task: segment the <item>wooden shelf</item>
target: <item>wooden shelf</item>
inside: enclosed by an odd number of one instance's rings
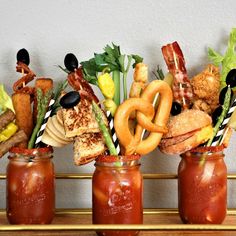
[[[222,235],[226,236],[236,235],[236,209],[228,209],[225,221],[220,225],[191,225],[182,223],[179,217],[177,209],[144,209],[144,225],[93,225],[92,220],[91,209],[59,209],[56,211],[56,215],[51,225],[9,225],[6,218],[5,210],[0,209],[0,236],[3,235],[10,236],[8,235],[27,236],[31,235],[38,236],[96,236],[95,230],[100,230],[113,227],[112,230],[123,229],[139,229],[140,233],[139,236],[147,236],[160,235],[171,236],[193,235],[197,236],[204,235]],[[60,173],[56,175],[56,179],[76,179],[80,180],[85,179],[91,179],[92,175],[88,174]],[[177,179],[177,174],[147,174],[149,173],[143,175],[144,179]],[[228,179],[236,179],[236,173],[227,175]],[[0,180],[4,180],[6,178],[5,174],[0,174]]]
[[[81,212],[70,213],[64,212],[57,212],[52,224],[50,225],[9,225],[3,211],[0,215],[0,235],[13,235],[26,236],[30,235],[43,236],[54,236],[58,235],[63,236],[95,236],[94,228],[101,229],[107,226],[105,225],[91,225],[91,211],[80,213]],[[172,213],[150,213],[144,214],[144,225],[132,225],[132,227],[141,229],[140,236],[163,235],[172,235],[170,236],[181,235],[226,235],[226,230],[228,235],[236,235],[236,215],[227,215],[226,219],[222,225],[192,225],[182,224],[177,212],[173,211]],[[117,227],[130,227],[130,225],[113,225],[117,230]]]

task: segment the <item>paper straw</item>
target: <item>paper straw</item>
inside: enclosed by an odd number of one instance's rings
[[[48,120],[51,114],[53,105],[54,105],[55,101],[54,99],[51,99],[49,103],[49,104],[46,114],[45,114],[43,122],[39,131],[37,134],[36,138],[35,147],[38,148],[40,143],[42,139],[42,136],[46,127],[47,123]]]
[[[114,126],[114,121],[110,111],[107,111],[106,113],[109,125],[109,127],[110,129],[113,142],[118,155],[120,154],[120,148],[118,138],[117,138]]]
[[[225,138],[226,137],[228,132],[229,132],[230,128],[231,127],[227,126],[220,141],[219,145],[221,145],[223,142]]]
[[[236,108],[236,98],[235,98],[227,113],[227,114],[220,127],[219,130],[214,138],[211,146],[217,146],[220,140],[220,139],[224,133],[227,125],[232,115]]]

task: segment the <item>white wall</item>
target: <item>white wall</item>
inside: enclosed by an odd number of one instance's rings
[[[62,65],[65,54],[69,52],[75,53],[80,61],[90,58],[94,52],[101,52],[103,47],[108,43],[114,42],[120,45],[123,52],[141,54],[149,67],[150,71],[154,70],[158,63],[166,71],[165,65],[160,49],[162,45],[178,40],[186,59],[188,72],[190,77],[201,70],[208,63],[206,50],[207,46],[211,46],[223,53],[226,47],[228,35],[236,20],[236,0],[219,1],[208,1],[200,0],[196,1],[180,0],[176,1],[166,0],[157,1],[151,0],[124,1],[93,0],[50,0],[36,1],[26,0],[22,1],[18,0],[0,0],[0,82],[5,84],[8,91],[12,93],[12,84],[20,75],[15,72],[16,52],[24,46],[30,53],[31,61],[30,67],[40,76],[49,76],[59,81],[65,78],[65,74],[54,65]],[[91,181],[57,180],[57,207],[91,207]],[[144,207],[177,207],[177,200],[175,180],[162,182],[158,180],[154,182],[145,181],[145,190]],[[160,173],[169,172],[175,173],[180,158],[163,155],[156,149],[149,155],[142,158],[142,172]],[[93,164],[81,167],[74,166],[72,159],[72,146],[61,149],[56,149],[54,160],[57,172],[94,172]],[[236,139],[235,134],[231,140],[230,146],[226,151],[226,161],[230,172],[236,172],[235,158],[236,150],[234,143]],[[229,189],[229,207],[236,207],[235,188],[231,185]],[[5,186],[3,180],[0,186],[0,208],[5,207]],[[5,172],[7,160],[6,155],[1,161],[1,172]],[[130,73],[130,82],[132,77]]]

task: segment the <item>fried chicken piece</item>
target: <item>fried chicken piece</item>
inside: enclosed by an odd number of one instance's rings
[[[196,99],[198,100],[195,100],[193,105],[193,109],[201,110],[209,114],[213,113],[212,112],[212,110],[209,104],[207,104],[204,100],[200,99]]]
[[[220,82],[220,75],[219,68],[213,65],[209,64],[201,73],[197,75],[192,78],[191,83],[193,89],[194,97],[194,102],[193,107],[197,109],[203,110],[209,114],[211,114],[219,104]]]

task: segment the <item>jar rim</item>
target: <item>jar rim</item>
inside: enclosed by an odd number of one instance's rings
[[[137,161],[141,158],[140,154],[134,154],[130,155],[102,155],[98,156],[95,160],[97,162],[107,163],[122,162]]]
[[[209,151],[205,152],[195,152],[187,151],[187,152],[180,155],[181,158],[183,158],[199,161],[208,160],[212,160],[220,158],[223,158],[224,156],[224,155],[223,151],[219,151],[213,152]]]
[[[11,153],[26,155],[37,155],[39,153],[53,153],[53,148],[50,146],[46,147],[38,148],[27,149],[27,148],[16,147],[12,147],[9,151]]]
[[[225,148],[225,147],[222,143],[221,145],[215,146],[200,146],[188,151],[188,152],[193,153],[208,153],[206,152],[212,153],[223,152]]]

